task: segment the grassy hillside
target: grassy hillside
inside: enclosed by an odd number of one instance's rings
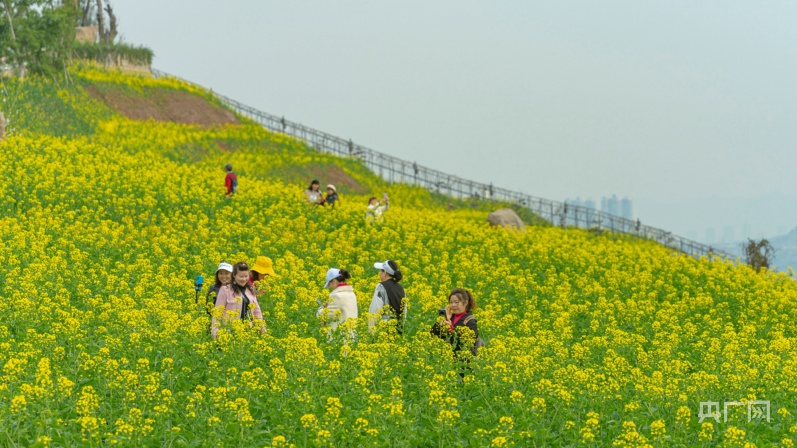
[[[158,99],[175,91],[207,98],[203,92],[170,80],[153,80],[82,68],[73,70],[74,85],[62,88],[42,81],[4,81],[15,108],[9,113],[14,133],[0,146],[0,298],[0,426],[5,446],[513,446],[745,446],[794,446],[797,356],[797,287],[785,274],[755,273],[745,266],[678,255],[650,242],[549,227],[533,227],[523,234],[486,226],[487,206],[447,209],[442,200],[420,189],[385,184],[354,161],[318,154],[298,143],[245,122],[215,126],[130,120],[97,99],[96,91]],[[203,294],[196,304],[192,280],[199,273],[210,279],[219,260],[253,262],[258,254],[273,257],[279,278],[270,279],[262,302],[266,335],[237,325],[217,342],[210,340]],[[458,285],[472,290],[479,306],[475,314],[487,346],[469,363],[473,370],[461,380],[447,344],[427,333],[450,290]],[[377,280],[373,262],[394,258],[404,271],[409,303],[408,330],[400,337],[385,326],[370,333],[364,319]],[[354,343],[339,334],[329,341],[315,316],[315,298],[325,298],[324,274],[330,266],[350,269],[360,311]],[[305,207],[301,190],[309,177],[323,177],[332,166],[356,182],[335,210]],[[699,419],[700,402],[771,400],[771,421],[747,420],[746,406],[731,406],[727,420]],[[364,223],[365,198],[384,190],[394,199],[383,226]],[[240,174],[240,193],[232,200],[223,199],[223,164],[230,161]]]

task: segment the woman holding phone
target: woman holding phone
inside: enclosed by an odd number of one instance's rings
[[[440,309],[438,319],[432,327],[431,333],[445,340],[451,344],[456,355],[464,348],[469,349],[472,354],[476,354],[476,343],[479,339],[477,322],[471,311],[476,308],[475,300],[470,292],[462,288],[454,288],[448,296],[449,305],[443,309]],[[473,332],[473,337],[467,334]]]
[[[382,203],[379,202],[376,197],[369,198],[369,202],[366,211],[366,221],[369,223],[381,222],[383,218],[382,216],[385,211],[389,208],[389,199],[386,193],[384,193]]]

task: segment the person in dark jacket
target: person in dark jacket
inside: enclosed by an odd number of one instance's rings
[[[369,328],[374,326],[379,322],[381,314],[381,320],[395,320],[398,332],[401,334],[403,330],[403,324],[407,311],[406,295],[404,289],[399,283],[402,280],[403,276],[396,262],[392,260],[387,261],[374,264],[374,268],[379,269],[379,276],[380,282],[376,286],[369,309],[369,318],[368,322]]]
[[[337,202],[339,201],[339,197],[335,186],[331,184],[326,186],[327,194],[324,203],[334,207]]]
[[[476,308],[475,300],[470,292],[462,288],[454,288],[449,295],[449,305],[443,309],[440,309],[437,320],[431,329],[431,333],[445,340],[451,344],[456,355],[463,349],[469,349],[474,356],[476,352],[476,342],[479,338],[477,322],[471,311]]]

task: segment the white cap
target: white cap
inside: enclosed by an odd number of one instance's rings
[[[374,264],[374,268],[382,270],[385,270],[388,274],[392,276],[395,275],[395,271],[391,268],[389,264],[389,260],[380,263],[376,263]]]
[[[335,192],[336,192],[336,187],[332,184],[328,184],[326,188],[331,189]]]
[[[326,283],[324,284],[324,288],[327,288],[329,284],[333,279],[337,278],[340,274],[340,270],[336,268],[331,268],[327,271],[326,276]]]
[[[221,263],[220,263],[216,271],[217,272],[220,270],[224,270],[229,272],[232,273],[233,271],[233,266],[229,263],[223,262]]]

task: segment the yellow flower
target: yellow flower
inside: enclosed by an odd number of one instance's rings
[[[776,409],[790,432],[775,435],[756,427],[718,429],[710,417],[692,432],[698,414],[692,401],[734,397],[745,404],[761,395],[793,397],[797,326],[791,313],[797,286],[787,273],[755,272],[737,262],[680,255],[650,240],[568,228],[567,222],[529,226],[524,233],[487,228],[486,215],[501,203],[442,197],[417,186],[381,180],[358,157],[356,145],[347,159],[316,152],[300,141],[239,117],[239,123],[206,127],[183,123],[133,120],[104,103],[103,97],[122,97],[163,111],[169,96],[211,101],[219,114],[227,115],[208,91],[173,79],[130,75],[83,62],[68,71],[73,83],[66,87],[41,78],[3,78],[9,133],[0,146],[0,310],[7,319],[0,326],[0,392],[12,421],[20,421],[16,439],[53,445],[36,428],[58,429],[58,443],[67,446],[148,446],[166,443],[195,445],[211,438],[220,444],[330,445],[342,440],[353,445],[412,444],[418,434],[444,435],[458,428],[481,444],[539,446],[548,413],[557,415],[573,443],[623,446],[725,444],[793,445],[790,436],[797,432],[788,408]],[[253,263],[259,255],[270,256],[280,277],[269,278],[258,300],[264,318],[216,323],[217,339],[210,337],[211,317],[222,318],[226,308],[190,292],[195,274],[211,279],[220,261]],[[478,300],[474,315],[489,348],[467,362],[445,341],[427,334],[452,287],[467,286]],[[400,336],[389,320],[370,329],[366,313],[379,277],[372,262],[395,256],[406,278],[409,331]],[[329,295],[322,287],[326,270],[332,266],[348,268],[360,313],[333,333],[319,333],[315,299]],[[302,206],[306,177],[340,183],[343,199],[337,208]],[[387,190],[394,200],[382,226],[366,226],[362,217],[368,197]],[[239,176],[240,190],[234,200],[225,200],[222,165],[230,162]],[[258,439],[255,419],[279,407],[267,439]],[[648,403],[664,403],[661,411],[675,420],[639,421]],[[485,411],[497,419],[489,429],[469,418]],[[632,420],[615,426],[616,403]],[[745,421],[744,405],[729,417]],[[540,220],[522,207],[528,221]],[[475,334],[460,330],[464,341]]]
[[[500,436],[499,436],[492,439],[491,444],[492,447],[503,447],[507,446],[508,441],[507,441],[506,437]]]
[[[288,446],[288,444],[287,439],[283,436],[280,435],[273,437],[271,441],[271,446],[274,447],[284,447]]]
[[[665,424],[663,420],[657,420],[650,424],[651,436],[655,439],[659,439],[663,438],[666,434]]]
[[[318,425],[318,421],[314,414],[304,414],[300,419],[301,424],[304,428],[311,429],[317,426]]]
[[[697,439],[702,442],[705,441],[712,440],[714,431],[713,424],[709,422],[705,422],[701,424],[701,430]]]
[[[25,412],[27,408],[27,402],[24,395],[18,395],[13,397],[11,401],[11,414],[17,414]]]

